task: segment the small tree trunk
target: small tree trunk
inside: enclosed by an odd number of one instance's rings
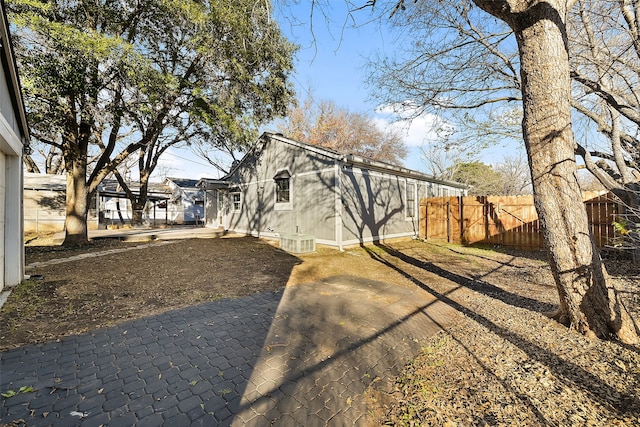
[[[561,305],[555,318],[588,336],[603,338],[614,336],[627,343],[639,342],[637,329],[616,292],[607,279],[607,274],[591,237],[586,213],[577,179],[573,135],[571,123],[570,90],[571,86],[566,35],[564,1],[549,1],[530,6],[526,12],[511,17],[510,24],[515,31],[520,53],[524,113],[523,130],[532,176],[535,202],[541,222]]]
[[[143,214],[144,204],[139,203],[137,199],[135,202],[132,202],[132,224],[135,225],[142,225],[143,223]]]
[[[134,223],[135,224],[139,225],[143,224],[144,219],[143,216],[144,209],[146,205],[148,194],[148,185],[151,171],[147,168],[144,167],[144,162],[139,162],[141,166],[139,172],[140,177],[139,186],[139,193],[137,196],[133,196],[132,200],[132,204],[134,211],[133,215]],[[144,151],[142,151],[140,156],[144,156]]]
[[[120,222],[120,223],[124,225],[125,222],[121,211],[120,203],[119,199],[117,199],[116,204],[116,209]]]
[[[81,160],[69,162],[73,166],[66,171],[66,207],[65,230],[65,238],[63,242],[63,246],[80,246],[88,244],[87,224],[88,204],[88,190],[86,182],[86,164]]]

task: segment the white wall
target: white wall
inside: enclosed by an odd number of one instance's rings
[[[22,166],[21,157],[22,143],[2,115],[0,115],[0,172],[0,212],[2,235],[0,239],[0,251],[2,270],[0,289],[20,283],[24,276],[24,258],[22,214],[23,210],[22,199]]]

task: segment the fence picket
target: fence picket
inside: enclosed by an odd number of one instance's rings
[[[466,244],[483,243],[508,246],[526,250],[536,250],[544,247],[542,233],[532,196],[465,196],[463,197],[435,197],[422,199],[420,203],[420,237],[427,240],[444,240],[449,242]],[[613,223],[615,216],[621,209],[611,194],[600,192],[584,192],[583,197],[589,220],[590,227],[597,245],[601,248],[613,239],[614,235]]]

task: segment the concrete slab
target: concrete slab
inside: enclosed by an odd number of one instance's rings
[[[174,226],[165,228],[155,227],[128,228],[118,229],[105,229],[89,230],[88,235],[89,239],[102,239],[109,238],[122,240],[132,242],[146,242],[156,240],[170,240],[194,238],[212,238],[221,237],[227,234],[226,231],[215,228],[188,226]],[[54,242],[60,244],[64,239],[64,232],[59,232],[54,237]]]

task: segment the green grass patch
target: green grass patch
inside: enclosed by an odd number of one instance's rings
[[[11,293],[0,311],[4,316],[10,329],[14,330],[16,325],[21,319],[33,317],[44,307],[46,300],[40,293],[39,285],[43,282],[31,280],[25,280],[13,288]]]

